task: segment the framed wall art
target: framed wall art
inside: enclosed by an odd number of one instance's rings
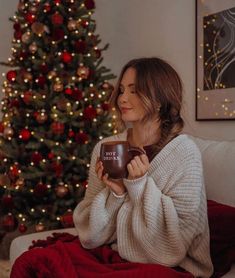
[[[235,0],[196,0],[196,120],[235,120]]]

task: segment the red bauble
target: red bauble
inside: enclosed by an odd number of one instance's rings
[[[46,184],[40,183],[39,183],[35,186],[34,191],[34,195],[38,197],[40,197],[44,196],[47,191],[48,188],[47,188]]]
[[[45,74],[48,73],[49,70],[48,65],[44,64],[43,63],[40,67],[41,72]]]
[[[24,91],[23,100],[25,104],[29,104],[32,100],[32,92],[30,91],[26,91],[25,93]]]
[[[51,153],[48,153],[48,157],[50,160],[54,158],[54,156],[55,156],[53,152],[49,152]]]
[[[76,133],[75,137],[75,141],[79,143],[80,144],[85,144],[87,143],[89,138],[87,134],[83,132],[79,132],[77,133]]]
[[[92,0],[85,0],[84,3],[85,7],[89,10],[96,8],[95,7],[95,2]]]
[[[74,226],[73,217],[73,212],[71,211],[66,212],[63,216],[62,214],[61,218],[60,216],[61,222],[64,228],[74,227],[72,226]]]
[[[63,24],[63,20],[64,20],[62,16],[57,12],[55,13],[51,16],[51,20],[54,25],[62,25]]]
[[[7,72],[6,76],[7,80],[11,82],[15,81],[17,74],[18,73],[14,70],[11,70]]]
[[[45,3],[44,6],[44,10],[43,8],[44,12],[50,12],[51,11],[51,7],[49,3]]]
[[[111,106],[107,103],[102,103],[101,106],[104,111],[109,111],[110,107]]]
[[[43,88],[46,82],[46,77],[41,75],[41,76],[38,77],[37,79],[38,79],[37,83],[39,86],[39,87]]]
[[[66,88],[64,92],[66,93],[64,94],[71,95],[72,95],[73,91],[71,88]]]
[[[37,151],[35,152],[31,155],[31,161],[36,165],[38,165],[41,161],[43,159],[42,155],[38,152]]]
[[[56,177],[60,177],[62,175],[63,169],[63,165],[58,162],[53,162],[51,165],[51,169],[53,172],[54,174],[55,172]]]
[[[31,136],[31,132],[27,129],[22,129],[20,132],[21,139],[24,141],[28,141],[29,140]]]
[[[3,133],[4,129],[4,126],[2,122],[0,122],[0,133]]]
[[[99,49],[95,49],[96,58],[100,58],[101,56],[101,50]]]
[[[20,31],[15,31],[14,33],[14,37],[16,40],[20,40],[22,36],[22,32],[19,30]]]
[[[19,224],[18,230],[22,233],[26,232],[27,228],[28,227],[24,224],[23,223]]]
[[[85,54],[87,49],[87,45],[85,41],[81,40],[77,41],[75,43],[75,49],[77,53]]]
[[[51,125],[52,131],[53,133],[59,135],[64,133],[64,129],[65,127],[63,123],[57,122],[53,122]]]
[[[25,16],[25,20],[30,24],[34,23],[36,19],[35,15],[31,13],[27,13]]]
[[[9,232],[14,231],[17,225],[17,222],[14,216],[10,213],[9,214],[4,216],[2,220],[2,225],[1,225],[5,231]]]
[[[14,179],[19,176],[19,170],[18,165],[13,165],[12,167],[11,165],[9,172],[9,176],[13,179]]]
[[[59,198],[63,198],[64,197],[68,194],[69,190],[68,187],[67,187],[62,184],[59,185],[55,188],[56,194]]]
[[[92,120],[97,116],[97,112],[96,109],[91,106],[85,108],[83,113],[84,119],[88,120]]]
[[[56,4],[60,4],[61,2],[61,0],[54,0],[55,5]]]
[[[9,106],[12,107],[16,107],[16,108],[20,106],[19,99],[18,98],[14,98],[10,101]]]
[[[74,88],[72,93],[72,97],[76,100],[78,101],[82,100],[83,96],[83,95],[82,91],[77,88]]]
[[[2,197],[1,204],[2,207],[5,208],[9,210],[13,208],[14,206],[13,197],[9,194],[7,195],[5,195]]]
[[[64,63],[70,63],[72,60],[72,55],[68,52],[66,51],[62,53],[61,58]]]
[[[64,33],[63,29],[59,28],[55,28],[52,33],[52,40],[55,41],[59,41],[64,39]]]
[[[68,136],[69,138],[73,138],[75,136],[75,132],[73,130],[69,130]]]
[[[14,23],[13,27],[15,31],[20,31],[21,27],[20,23],[16,22],[17,23]]]

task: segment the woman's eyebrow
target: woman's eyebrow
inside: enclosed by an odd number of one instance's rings
[[[126,86],[131,87],[135,86],[135,84],[133,83],[131,83]],[[124,85],[122,84],[120,84],[120,87],[124,87]]]

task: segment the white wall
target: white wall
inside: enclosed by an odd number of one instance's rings
[[[112,69],[113,74],[118,75],[121,68],[127,61],[133,58],[144,56],[158,56],[165,59],[172,64],[179,73],[184,83],[185,89],[185,105],[184,112],[186,123],[185,131],[194,135],[207,138],[235,140],[235,121],[214,121],[196,122],[195,119],[195,0],[96,0],[96,5],[95,18],[97,21],[97,33],[100,34],[102,40],[101,44],[110,43],[110,47],[104,54],[104,65]],[[4,60],[9,56],[10,44],[10,39],[12,35],[12,26],[7,19],[9,15],[13,13],[19,0],[0,0],[0,37],[5,39],[0,41],[0,60]]]

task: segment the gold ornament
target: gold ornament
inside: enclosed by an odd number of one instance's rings
[[[45,123],[48,118],[47,114],[45,113],[39,113],[36,117],[37,122],[40,124]]]
[[[60,198],[62,198],[67,195],[68,191],[69,191],[67,187],[64,186],[64,184],[60,184],[60,185],[56,187],[55,192],[56,190],[56,195]]]
[[[53,87],[53,89],[55,92],[59,92],[63,91],[64,87],[62,83],[60,82],[56,82]]]
[[[103,109],[101,108],[97,108],[96,111],[98,115],[101,115],[103,113]]]
[[[9,96],[12,92],[12,88],[10,87],[6,87],[5,90],[5,94],[8,98]]]
[[[37,223],[39,224],[35,225],[35,230],[38,232],[44,231],[45,230],[45,226],[41,223]]]
[[[10,180],[8,176],[9,175],[3,174],[1,174],[0,177],[0,186],[7,186],[7,188],[10,184]]]
[[[24,179],[23,178],[19,178],[15,183],[16,186],[20,187],[24,187],[25,183]]]
[[[29,43],[30,39],[30,34],[31,33],[27,32],[23,34],[21,39],[23,43]]]
[[[78,20],[77,19],[76,24],[77,29],[81,27],[81,22]]]
[[[3,134],[5,138],[12,137],[14,133],[13,129],[10,127],[5,127],[3,133]]]
[[[55,71],[50,71],[47,76],[49,78],[47,79],[52,79],[56,77],[57,75]]]
[[[85,79],[87,79],[89,75],[89,68],[88,68],[84,66],[80,66],[77,70],[77,74],[80,78]]]
[[[31,27],[31,28],[34,33],[38,35],[42,35],[44,33],[45,29],[45,28],[44,24],[43,24],[39,22],[34,22]]]
[[[32,81],[33,77],[31,73],[29,72],[25,72],[24,71],[23,78],[25,82]]]
[[[69,21],[67,26],[70,31],[75,30],[76,30],[76,28],[77,24],[75,20],[71,20]]]
[[[37,50],[38,48],[35,42],[33,42],[29,47],[30,52],[34,54]]]

